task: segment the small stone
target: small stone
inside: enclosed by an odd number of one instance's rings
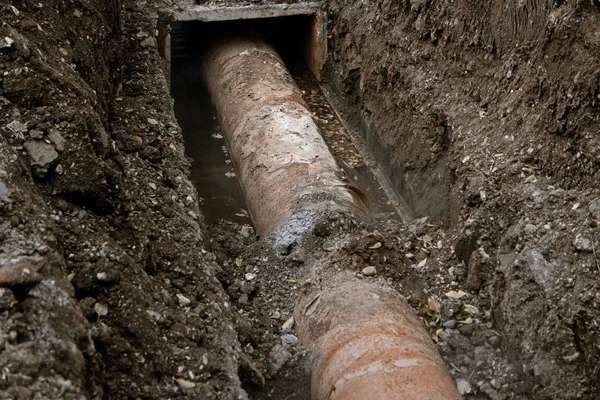
[[[176,296],[180,305],[184,307],[189,305],[191,304],[191,300],[183,295],[181,294],[177,294]]]
[[[443,324],[446,329],[453,329],[457,327],[458,323],[458,321],[454,320],[451,320],[444,322],[444,324]]]
[[[14,201],[10,198],[11,192],[6,186],[3,182],[0,182],[0,201],[6,203],[11,203]]]
[[[0,311],[12,308],[17,302],[16,298],[15,298],[13,293],[10,289],[6,288],[0,288]]]
[[[501,346],[502,340],[500,336],[493,336],[488,339],[488,343],[494,348],[500,348]]]
[[[28,18],[24,18],[26,19],[21,20],[20,24],[19,24],[22,30],[27,31],[33,31],[37,30],[41,31],[42,30],[40,26],[37,22],[32,19]]]
[[[472,389],[470,384],[467,380],[463,379],[458,379],[456,382],[457,388],[459,392],[460,395],[464,395],[467,394],[472,393]]]
[[[537,228],[535,225],[531,224],[527,224],[524,229],[525,233],[530,236],[534,234],[537,230]]]
[[[5,38],[0,38],[0,48],[10,48],[14,42],[14,40],[9,37],[3,37]]]
[[[57,151],[60,153],[64,151],[66,141],[62,135],[55,130],[51,130],[49,134],[48,133],[48,138],[54,145]]]
[[[592,243],[590,239],[578,234],[575,239],[573,243],[573,245],[578,251],[591,252],[593,251],[593,248]]]
[[[247,281],[251,281],[255,279],[256,278],[256,274],[252,273],[247,273],[245,274],[245,278]]]
[[[272,319],[274,319],[279,320],[281,317],[281,313],[278,311],[274,311],[274,312],[270,314],[269,318]]]
[[[151,47],[155,45],[156,43],[155,38],[151,37],[148,37],[146,38],[139,44],[143,47]]]
[[[5,264],[0,264],[0,287],[4,286],[9,287],[26,284],[37,283],[42,280],[42,276],[37,272],[43,265],[43,259],[35,257],[25,257],[18,260],[11,260]]]
[[[25,143],[24,147],[27,151],[30,157],[32,164],[37,175],[43,177],[46,175],[48,169],[58,162],[59,155],[52,145],[39,140],[30,140]]]
[[[107,272],[101,272],[97,274],[97,279],[101,281],[107,281],[108,277],[106,273]]]
[[[447,321],[445,320],[450,320],[460,311],[462,306],[462,302],[460,299],[452,298],[448,298],[442,301],[441,310],[440,314],[443,321]]]
[[[295,324],[295,321],[293,317],[291,317],[283,324],[282,329],[282,331],[286,332],[287,331],[291,331],[293,328]]]
[[[270,361],[269,370],[273,375],[280,371],[285,364],[292,356],[282,345],[276,344],[271,350],[269,354]]]
[[[291,334],[285,334],[281,337],[283,345],[294,345],[298,344],[299,340],[298,339],[295,335]]]
[[[42,139],[44,135],[44,132],[40,130],[36,129],[32,129],[34,130],[29,131],[29,136],[33,139]]]
[[[362,274],[365,276],[373,276],[377,274],[377,271],[375,267],[373,266],[367,266],[362,270]]]
[[[178,378],[180,379],[176,379],[178,385],[184,389],[191,389],[195,387],[196,385],[195,383],[184,379]]]

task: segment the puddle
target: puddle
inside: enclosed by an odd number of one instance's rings
[[[223,219],[243,224],[250,224],[250,219],[245,214],[246,206],[238,183],[228,154],[225,141],[222,136],[216,115],[211,103],[208,91],[203,82],[199,61],[191,57],[173,57],[172,62],[171,87],[176,117],[183,132],[187,154],[192,160],[192,179],[201,198],[201,207],[207,223],[212,223],[219,219]]]

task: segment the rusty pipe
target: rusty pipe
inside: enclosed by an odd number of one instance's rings
[[[342,179],[340,169],[319,132],[295,82],[274,49],[263,41],[251,38],[224,39],[212,47],[208,52],[204,63],[206,80],[232,159],[250,214],[259,235],[265,236],[272,232],[286,220],[302,210],[335,208],[366,215],[366,209],[358,192]]]
[[[323,211],[337,209],[366,216],[366,209],[357,192],[341,179],[337,164],[319,133],[295,83],[276,52],[267,44],[256,39],[236,38],[221,41],[208,51],[205,63],[206,79],[251,216],[259,234],[263,236],[273,232],[286,221],[306,210],[317,209]],[[313,376],[313,398],[317,400],[410,399],[454,400],[458,398],[455,386],[426,332],[408,304],[391,289],[356,279],[348,272],[336,273],[333,268],[322,269],[322,265],[313,269],[302,290],[294,313],[300,338],[318,357]]]
[[[294,313],[298,336],[318,357],[313,373],[312,399],[321,400],[393,400],[397,399],[408,400],[455,400],[460,398],[453,381],[427,333],[409,305],[391,288],[361,280],[348,271],[336,272],[331,265],[314,269],[303,285]]]

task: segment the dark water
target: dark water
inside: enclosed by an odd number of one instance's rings
[[[249,218],[243,215],[246,211],[246,206],[237,179],[231,175],[234,171],[226,149],[226,144],[221,134],[217,118],[212,106],[208,91],[203,82],[199,61],[191,57],[182,57],[172,58],[172,76],[171,80],[172,96],[175,101],[175,114],[183,133],[187,155],[193,159],[192,170],[192,179],[202,199],[202,210],[207,222],[211,223],[219,219],[223,219],[240,223],[250,223]]]

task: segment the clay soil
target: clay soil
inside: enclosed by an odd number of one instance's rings
[[[302,242],[288,243],[277,237],[258,239],[250,227],[227,221],[205,224],[179,124],[175,118],[159,44],[171,21],[170,12],[186,2],[115,0],[0,0],[0,399],[168,399],[309,399],[311,353],[299,342],[289,321],[302,279],[317,260],[351,269],[359,277],[393,287],[406,297],[428,329],[465,399],[600,399],[600,231],[600,4],[597,0],[530,1],[413,0],[327,1],[329,54],[322,85],[329,100],[383,170],[406,206],[407,221],[362,222],[347,214],[323,214]],[[375,276],[361,276],[366,265],[376,268]]]

